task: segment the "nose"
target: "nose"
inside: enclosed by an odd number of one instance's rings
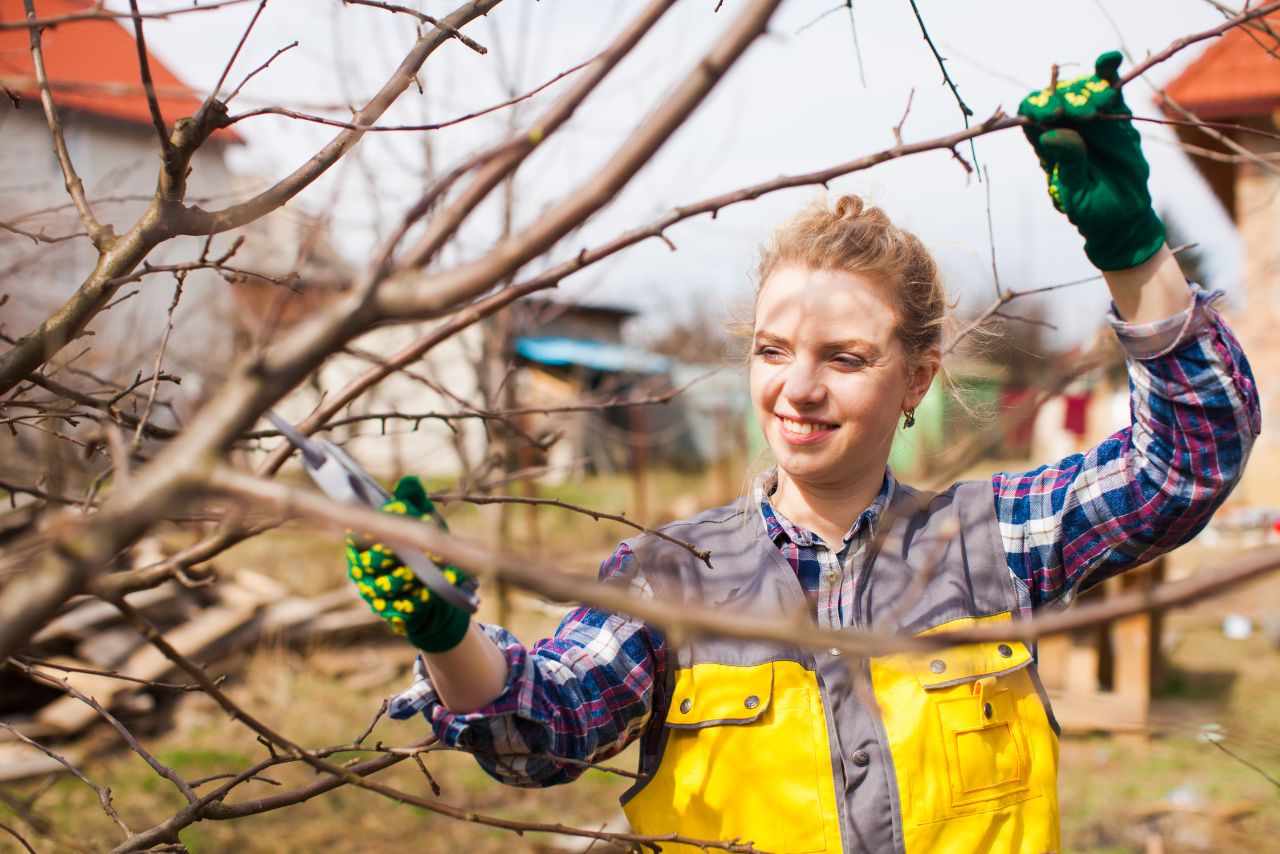
[[[787,365],[781,392],[783,396],[793,407],[800,408],[821,403],[827,393],[818,369],[817,365],[808,359],[798,358]]]

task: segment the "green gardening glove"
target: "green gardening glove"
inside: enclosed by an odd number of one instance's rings
[[[392,629],[426,652],[443,652],[458,646],[468,629],[470,616],[431,593],[386,545],[361,541],[349,531],[345,542],[348,573],[362,597],[378,615],[388,622]],[[416,475],[399,479],[395,486],[393,499],[380,506],[381,511],[416,516],[448,530]],[[466,575],[433,555],[428,555],[451,582],[456,584],[466,579]]]
[[[1094,74],[1057,84],[1057,88],[1032,93],[1022,100],[1018,113],[1032,121],[1023,128],[1047,176],[1050,197],[1085,239],[1085,253],[1095,266],[1103,271],[1126,269],[1148,260],[1165,244],[1165,227],[1154,211],[1147,183],[1150,169],[1141,151],[1139,134],[1130,122],[1096,117],[1108,115],[1132,116],[1117,85],[1121,54],[1113,51],[1098,56]]]

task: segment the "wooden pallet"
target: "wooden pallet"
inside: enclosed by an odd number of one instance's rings
[[[1142,614],[1116,620],[1111,626],[1041,639],[1037,666],[1063,733],[1108,732],[1144,742],[1149,731],[1151,690],[1159,680],[1161,619],[1159,614]],[[1096,601],[1155,586],[1164,579],[1164,557],[1109,580],[1081,596],[1081,601]]]

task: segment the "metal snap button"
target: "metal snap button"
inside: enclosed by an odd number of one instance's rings
[[[1008,658],[1013,654],[1010,645],[1001,643],[997,648],[997,653],[1002,657]]]
[[[870,756],[865,750],[858,750],[853,753],[851,758],[854,765],[858,767],[866,767],[870,762]]]
[[[679,706],[681,713],[687,714],[691,711],[692,705],[691,699],[686,698],[681,702]]]
[[[932,672],[936,674],[941,674],[946,670],[946,666],[945,662],[939,659],[936,659],[930,662],[929,667]]]
[[[828,650],[832,656],[839,656],[843,653],[839,648],[833,647]]]
[[[749,695],[744,701],[744,706],[748,709],[754,709],[758,707],[760,702],[758,696],[754,695]]]
[[[983,708],[983,713],[986,719],[991,719],[993,715],[993,709],[991,703],[984,703]]]

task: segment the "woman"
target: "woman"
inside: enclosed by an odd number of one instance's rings
[[[1119,54],[1105,54],[1091,75],[1027,97],[1021,109],[1056,205],[1075,223],[1113,295],[1112,326],[1125,350],[1132,384],[1132,424],[1087,452],[1029,472],[958,484],[939,494],[920,492],[897,482],[886,464],[898,417],[908,426],[939,367],[943,295],[935,263],[917,239],[853,196],[804,213],[780,229],[762,259],[752,334],[750,389],[755,413],[777,463],[746,499],[675,524],[667,532],[713,552],[714,570],[666,540],[642,536],[623,544],[602,568],[601,577],[628,581],[637,593],[779,617],[803,608],[832,631],[874,625],[919,634],[1022,617],[1191,539],[1236,483],[1259,425],[1257,397],[1246,361],[1203,290],[1184,282],[1146,190],[1147,167],[1116,83]],[[636,832],[718,840],[743,839],[769,851],[1057,851],[1057,732],[1026,645],[991,643],[849,662],[838,652],[711,638],[669,644],[660,632],[633,619],[582,608],[568,615],[554,636],[527,649],[501,628],[469,626],[467,617],[429,596],[387,552],[347,551],[353,577],[374,607],[425,653],[425,677],[393,701],[393,717],[423,712],[444,742],[473,751],[488,772],[514,786],[565,783],[640,737],[642,779],[622,800]],[[404,480],[388,510],[428,515],[432,508],[415,479]]]

